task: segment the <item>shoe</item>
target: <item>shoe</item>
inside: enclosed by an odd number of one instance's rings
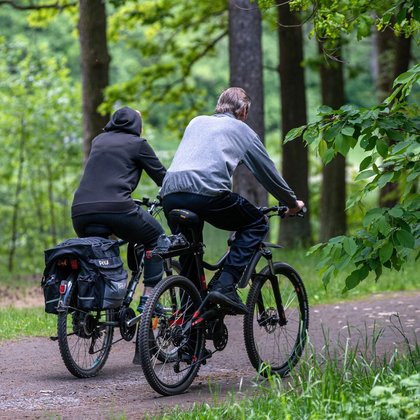
[[[229,286],[222,286],[216,284],[209,293],[208,298],[210,302],[218,304],[222,306],[226,306],[233,311],[236,315],[246,314],[249,312],[247,308],[243,303],[241,299],[237,293],[236,289],[233,285]]]
[[[137,308],[137,310],[140,314],[144,312],[145,306],[147,302],[148,298],[148,296],[141,296],[139,304]],[[159,303],[158,302],[155,306],[154,311],[154,315],[159,316],[164,314],[165,312],[165,308]]]

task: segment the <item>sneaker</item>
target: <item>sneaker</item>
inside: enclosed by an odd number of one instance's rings
[[[147,302],[148,298],[148,296],[141,296],[139,304],[137,308],[137,310],[140,314],[144,312],[145,306]],[[159,303],[155,304],[154,315],[159,316],[164,314],[165,312],[165,308]]]
[[[233,285],[229,286],[223,286],[215,285],[209,293],[209,297],[208,298],[210,302],[218,304],[222,306],[227,306],[236,314],[246,314],[249,312],[247,308],[243,303],[241,299],[237,293],[236,289]]]

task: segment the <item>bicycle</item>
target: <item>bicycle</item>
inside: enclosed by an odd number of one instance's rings
[[[175,395],[183,392],[191,385],[201,366],[217,351],[222,351],[228,343],[228,331],[224,321],[224,316],[233,313],[220,302],[213,301],[205,280],[204,269],[217,272],[208,286],[216,279],[229,251],[214,265],[203,261],[204,245],[199,239],[202,225],[197,215],[188,210],[176,209],[170,212],[169,216],[182,233],[167,238],[171,244],[164,249],[154,249],[147,257],[171,258],[184,255],[190,258],[190,266],[185,270],[195,269],[199,277],[188,278],[181,275],[172,275],[161,281],[155,288],[146,305],[139,327],[138,349],[144,374],[151,387],[162,395]],[[309,322],[308,300],[303,282],[296,270],[286,263],[273,262],[271,248],[281,248],[281,246],[262,241],[255,251],[238,284],[238,288],[244,288],[252,281],[246,303],[249,313],[244,316],[243,330],[248,357],[254,368],[263,376],[275,374],[285,377],[297,363],[304,349]],[[282,205],[261,209],[267,217],[284,216],[288,208]],[[164,360],[156,356],[161,349],[171,349],[171,357]],[[257,273],[256,268],[262,257],[268,264]],[[213,341],[214,352],[204,348],[207,340]],[[155,305],[165,309],[156,315]]]
[[[112,346],[118,342],[124,340],[129,342],[134,338],[141,315],[136,315],[130,305],[132,301],[143,270],[145,249],[141,244],[131,244],[133,251],[134,261],[129,262],[132,274],[123,303],[119,308],[87,311],[77,307],[77,291],[78,265],[76,260],[69,256],[58,262],[68,268],[68,277],[60,283],[60,297],[58,303],[57,337],[50,337],[58,342],[59,348],[62,359],[68,371],[78,378],[86,378],[96,376],[104,366],[109,355]],[[149,213],[155,216],[161,211],[160,199],[151,201],[146,197],[141,200],[135,200],[136,204],[147,207]],[[164,270],[167,276],[180,270],[177,262],[167,259],[164,263]],[[93,235],[107,238],[112,234],[106,226],[97,226]],[[113,342],[115,328],[119,329],[121,337]],[[126,245],[128,241],[118,240],[119,246]]]

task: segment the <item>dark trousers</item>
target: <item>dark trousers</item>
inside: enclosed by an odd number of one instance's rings
[[[79,237],[95,236],[95,227],[106,226],[113,234],[122,239],[134,243],[143,244],[146,250],[154,248],[156,245],[158,237],[164,232],[160,224],[148,213],[139,207],[127,213],[97,213],[77,216],[73,218],[73,226],[76,232]],[[156,260],[145,259],[144,264],[144,286],[154,287],[162,277],[163,273],[163,264],[161,260]]]
[[[213,197],[189,193],[175,193],[168,195],[163,198],[163,206],[166,217],[172,209],[186,209],[195,213],[204,221],[209,223],[217,228],[229,231],[236,231],[235,238],[231,245],[230,251],[224,265],[224,270],[231,272],[239,281],[239,274],[249,262],[258,244],[263,241],[268,231],[268,223],[266,218],[261,211],[240,195],[230,192],[226,192],[218,196]],[[172,226],[169,219],[169,224],[172,231],[175,232],[176,227]]]

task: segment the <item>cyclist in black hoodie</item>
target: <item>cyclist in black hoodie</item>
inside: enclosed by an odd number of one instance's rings
[[[74,229],[79,237],[94,236],[95,227],[105,226],[119,238],[132,242],[144,244],[146,249],[151,249],[156,245],[157,239],[163,232],[163,228],[152,216],[135,204],[131,195],[138,185],[143,169],[157,185],[161,186],[166,170],[146,140],[140,137],[142,129],[141,113],[125,106],[115,112],[101,134],[93,140],[91,150],[79,187],[75,193],[71,210]],[[144,269],[144,282],[145,290],[137,309],[141,312],[151,290],[163,276],[163,263],[146,259]]]

